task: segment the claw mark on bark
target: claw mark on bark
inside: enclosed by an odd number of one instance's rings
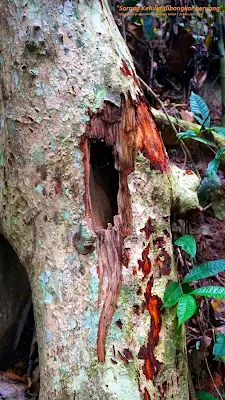
[[[151,234],[153,234],[155,230],[154,226],[153,226],[151,218],[149,217],[144,227],[145,228],[140,229],[140,232],[145,232],[146,239],[148,240],[150,238]]]
[[[147,284],[145,295],[146,303],[146,308],[149,312],[150,316],[150,332],[149,330],[147,345],[141,347],[137,358],[144,360],[143,372],[147,380],[153,380],[157,375],[161,367],[161,363],[157,360],[155,356],[154,351],[159,341],[159,336],[161,328],[162,323],[161,316],[161,310],[162,303],[161,299],[157,296],[151,294],[153,281],[152,277]]]
[[[144,400],[151,400],[148,390],[145,388],[144,391]]]
[[[148,276],[151,270],[151,263],[149,257],[148,258],[150,247],[150,243],[148,243],[147,247],[143,250],[142,255],[142,260],[138,260],[139,270],[142,270],[143,274],[143,280]]]

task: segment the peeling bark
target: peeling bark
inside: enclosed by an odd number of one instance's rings
[[[184,329],[178,329],[174,311],[161,311],[163,293],[169,281],[176,278],[170,230],[170,215],[172,199],[178,200],[178,190],[173,197],[168,158],[151,114],[143,98],[130,55],[114,23],[106,1],[55,1],[22,2],[3,0],[0,5],[1,21],[1,48],[0,63],[1,73],[0,200],[0,230],[16,251],[21,262],[27,269],[31,285],[38,338],[41,373],[40,400],[83,400],[88,398],[125,400],[156,399],[188,399],[186,351]]]

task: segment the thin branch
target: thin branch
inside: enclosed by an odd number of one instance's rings
[[[215,276],[215,277],[217,281],[221,284],[221,286],[225,287],[225,284],[221,279],[217,273]]]
[[[189,367],[188,369],[188,382],[189,386],[190,398],[192,400],[196,400],[195,392],[193,383]]]
[[[216,385],[210,370],[207,359],[206,355],[204,355],[204,357],[206,365],[208,372],[213,384],[216,391],[220,399],[220,400],[224,400],[222,396],[221,395],[221,394]]]

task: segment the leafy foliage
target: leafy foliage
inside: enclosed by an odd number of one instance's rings
[[[164,295],[164,299],[163,308],[166,307],[171,307],[177,303],[179,299],[182,295],[182,289],[178,282],[171,282],[166,289]]]
[[[215,298],[221,299],[225,299],[225,289],[224,287],[216,286],[207,286],[205,287],[199,288],[192,291],[191,293],[192,295],[196,295]]]
[[[196,254],[196,243],[194,237],[190,235],[185,235],[183,236],[177,240],[175,242],[176,245],[181,247],[184,251],[192,257],[195,258]]]
[[[208,130],[213,131],[214,131],[218,134],[225,137],[225,127],[210,127],[212,128],[208,128]]]
[[[214,344],[213,351],[213,355],[217,358],[221,358],[219,357],[225,356],[225,335],[218,333],[216,336],[216,340]]]
[[[211,393],[204,391],[196,393],[196,398],[200,400],[217,400]]]
[[[220,178],[217,174],[218,174],[221,158],[224,157],[225,151],[224,141],[225,137],[225,127],[210,127],[210,118],[208,106],[204,100],[198,95],[192,92],[190,98],[190,106],[195,118],[201,125],[201,129],[190,129],[184,132],[177,133],[178,140],[190,139],[198,141],[205,144],[211,148],[217,148],[217,152],[215,157],[208,165],[206,175],[199,186],[198,193],[199,200],[201,205],[204,206],[210,203],[212,204],[212,208],[215,215],[219,220],[225,220],[225,214],[224,208],[225,200],[220,207],[220,202],[223,198],[223,194],[221,190],[222,185]],[[217,144],[223,146],[218,149],[218,147],[213,141],[201,136],[205,132],[212,132],[214,139],[217,138]]]
[[[225,260],[221,259],[221,260],[210,261],[199,265],[192,269],[185,277],[183,281],[184,282],[189,282],[209,277],[214,275],[225,270]]]
[[[208,164],[207,171],[207,176],[212,176],[213,174],[217,174],[218,171],[221,158],[225,150],[225,147],[221,147],[217,152],[215,158]],[[221,128],[224,129],[225,129],[225,128]]]
[[[207,128],[210,126],[210,113],[207,105],[205,101],[198,95],[193,92],[191,92],[190,100],[190,104],[191,110],[194,114],[196,120],[203,126]]]
[[[178,140],[191,139],[201,142],[212,147],[218,147],[213,142],[206,139],[200,136],[195,132],[191,130],[186,130],[188,131],[178,133],[177,136]]]
[[[199,187],[198,192],[198,197],[201,204],[204,205],[208,202],[210,201],[211,195],[221,188],[222,184],[220,179],[218,175],[217,174],[213,174],[209,176],[206,176],[202,181]]]
[[[164,295],[164,300],[162,308],[171,307],[177,304],[177,308],[178,326],[179,326],[193,316],[198,310],[197,304],[194,296],[200,296],[211,297],[217,299],[225,299],[225,287],[209,286],[198,288],[193,290],[188,282],[196,281],[215,275],[220,272],[225,271],[225,259],[220,260],[216,260],[203,263],[195,267],[186,275],[181,284],[176,281],[170,283],[166,289]],[[185,235],[175,241],[175,244],[179,246],[191,256],[194,258],[196,255],[196,242],[192,235]],[[219,338],[217,346],[221,345],[221,338]],[[225,339],[224,341],[224,352],[225,350]],[[224,358],[225,360],[225,353]]]
[[[179,326],[184,322],[193,316],[197,308],[197,304],[195,298],[192,296],[188,294],[183,294],[180,298],[178,302],[177,310],[178,322],[178,326]]]

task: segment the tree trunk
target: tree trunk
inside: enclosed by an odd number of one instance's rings
[[[1,22],[1,46],[0,67],[1,71],[0,202],[0,230],[16,251],[21,262],[27,269],[31,285],[37,329],[41,372],[40,400],[133,399],[188,399],[186,354],[184,328],[178,329],[174,310],[161,311],[163,293],[168,282],[176,278],[170,230],[170,211],[173,198],[170,167],[164,147],[140,88],[129,52],[114,22],[106,0],[79,1],[45,0],[1,0],[0,8]]]

